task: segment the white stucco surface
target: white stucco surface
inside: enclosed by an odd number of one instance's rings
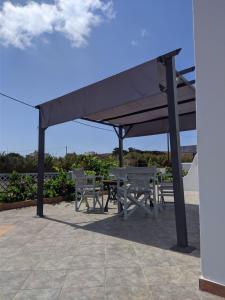
[[[198,155],[196,154],[194,158],[192,164],[191,162],[190,166],[188,170],[188,174],[187,175],[183,177],[184,190],[187,191],[193,191],[198,192],[199,189],[198,184]],[[182,167],[183,169],[183,165],[182,163]]]
[[[200,196],[200,222],[201,244],[201,264],[202,276],[207,279],[225,285],[225,195],[224,191],[225,181],[225,161],[224,157],[225,151],[225,0],[193,0],[194,16],[194,32],[195,42],[196,74],[197,117],[198,143],[199,188]]]
[[[192,163],[190,162],[191,163],[187,162],[189,163],[182,163],[181,166],[182,164],[182,169],[187,172],[190,170]]]

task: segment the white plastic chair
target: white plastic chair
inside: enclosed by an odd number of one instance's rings
[[[92,209],[96,211],[96,205],[98,204],[101,211],[103,212],[104,207],[103,198],[103,192],[102,177],[100,176],[86,176],[83,169],[75,169],[71,172],[72,174],[72,178],[75,182],[75,210],[77,211],[79,210],[82,203],[85,202],[88,211],[90,211],[90,206],[88,200],[91,199],[93,203],[92,205]],[[95,179],[99,179],[99,183],[97,184]],[[101,200],[100,202],[100,198],[101,196]]]

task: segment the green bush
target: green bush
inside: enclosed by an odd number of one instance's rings
[[[8,197],[6,193],[1,191],[0,192],[0,203],[6,203],[8,199]]]
[[[21,175],[18,173],[14,172],[10,175],[8,184],[5,190],[0,192],[0,202],[14,202],[28,200],[32,200],[36,198],[37,192],[37,185],[34,179],[30,176]],[[50,197],[63,196],[67,200],[72,200],[73,196],[75,190],[73,181],[69,177],[68,172],[61,170],[57,170],[58,174],[55,178],[49,179],[44,182],[44,197],[48,198]]]
[[[31,176],[21,175],[15,172],[11,172],[13,173],[9,176],[9,180],[8,185],[5,191],[0,193],[0,201],[3,202],[11,202],[22,201],[28,199],[35,199],[36,195],[36,184],[34,180]]]
[[[77,161],[72,165],[72,168],[84,168],[85,171],[87,175],[100,175],[106,178],[108,177],[109,169],[118,165],[116,160],[115,159],[111,157],[106,157],[108,158],[101,159],[94,155],[80,155],[77,157]]]
[[[58,173],[58,175],[54,178],[49,179],[45,181],[44,186],[44,197],[48,198],[49,197],[63,196],[64,197],[68,200],[71,200],[75,191],[74,183],[72,179],[70,179],[69,174],[65,171],[61,169],[56,169],[56,170]]]

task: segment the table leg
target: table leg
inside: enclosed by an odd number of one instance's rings
[[[118,203],[118,213],[121,213],[123,211],[123,207],[120,201],[118,201],[117,205]]]
[[[108,195],[106,203],[104,208],[104,212],[108,212],[108,205],[110,198],[110,187],[108,184],[107,188],[108,186]]]

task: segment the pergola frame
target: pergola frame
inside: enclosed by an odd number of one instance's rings
[[[175,68],[175,56],[179,53],[181,49],[178,49],[157,58],[158,60],[166,66],[166,90],[162,85],[161,88],[167,95],[167,104],[156,108],[161,108],[168,107],[169,132],[171,152],[171,156],[173,180],[174,195],[175,215],[177,240],[177,244],[171,248],[174,250],[187,253],[192,252],[194,248],[188,245],[188,241],[184,195],[183,181],[181,169],[180,140],[179,134],[180,130],[179,125],[179,119],[178,106],[179,102],[177,102],[177,89],[185,85],[190,85],[194,83],[194,80],[190,81],[184,81],[178,85],[176,81],[177,76],[185,74],[193,71],[195,67],[193,67],[177,72]],[[39,128],[38,151],[38,181],[37,204],[37,216],[42,217],[44,216],[43,209],[43,197],[44,175],[45,130],[47,129],[41,127],[41,114],[40,107],[36,106],[39,110]],[[118,137],[119,145],[119,166],[123,167],[123,140],[131,129],[136,124],[126,124],[127,130],[125,131],[122,125],[118,126],[110,123],[110,119],[106,119],[99,121],[83,117],[82,119],[113,127]],[[193,101],[196,99],[189,99],[182,101],[185,102]],[[140,111],[132,113],[126,115],[131,115],[136,113],[140,113]],[[147,123],[149,121],[141,122],[142,123]],[[159,118],[156,120],[160,120],[163,118]],[[124,115],[119,117],[124,117]]]

